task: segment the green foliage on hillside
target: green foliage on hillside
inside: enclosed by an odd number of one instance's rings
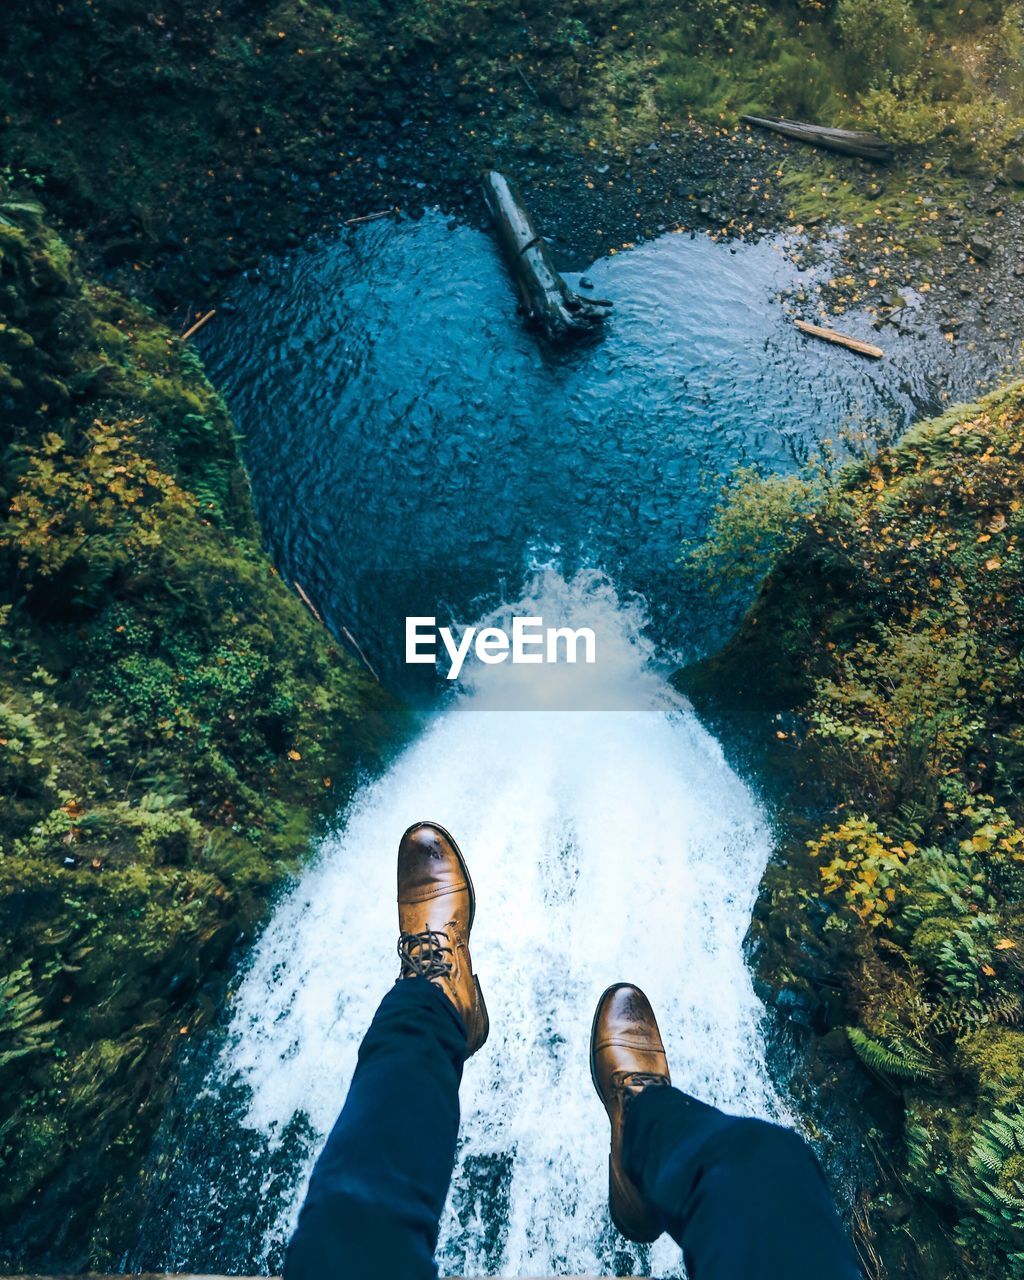
[[[159,267],[147,284],[166,306],[187,305],[182,281],[211,291],[221,273],[253,264],[267,247],[294,244],[322,204],[327,213],[331,176],[359,174],[368,200],[389,185],[375,161],[412,124],[443,120],[450,167],[458,163],[466,183],[509,142],[524,151],[614,145],[690,117],[732,128],[741,112],[780,114],[876,129],[900,144],[925,144],[957,171],[1021,170],[1016,138],[1024,127],[1024,12],[1018,0],[965,5],[914,0],[700,0],[633,3],[620,0],[539,0],[364,4],[354,0],[177,1],[144,9],[129,3],[53,5],[46,0],[23,0],[16,20],[0,25],[0,161],[42,176],[48,206],[102,247],[112,263]]]
[[[39,208],[0,186],[0,981],[0,1219],[16,1212],[39,1187],[74,1188],[75,1203],[87,1219],[139,1150],[168,1084],[168,1056],[200,1023],[194,994],[265,909],[266,895],[306,850],[315,814],[382,745],[391,713],[385,697],[345,657],[278,577],[260,549],[230,420],[194,354],[143,308],[84,280],[67,245],[42,220]]]
[[[216,276],[255,263],[266,248],[294,244],[316,219],[315,206],[328,207],[332,176],[355,171],[364,190],[353,197],[370,201],[387,176],[376,164],[378,148],[392,150],[407,125],[443,120],[437,142],[453,166],[461,149],[466,184],[488,162],[493,134],[534,141],[546,135],[564,145],[565,108],[602,118],[613,99],[639,103],[652,74],[633,29],[657,32],[668,4],[624,5],[617,0],[523,0],[402,0],[394,4],[353,0],[172,0],[147,6],[121,0],[55,5],[49,0],[20,0],[17,19],[0,24],[0,115],[6,122],[0,160],[43,177],[48,207],[107,250],[111,263],[159,264],[156,295],[168,306],[187,304],[175,291],[182,276],[210,291]],[[191,276],[175,269],[177,263],[192,264]]]
[[[379,180],[375,156],[407,118],[448,121],[470,176],[498,135],[524,149],[600,145],[691,116],[731,125],[742,110],[874,127],[901,144],[926,144],[953,169],[993,171],[1013,161],[1024,109],[1021,6],[1003,0],[700,0],[628,4],[613,0],[419,0],[390,5],[344,0],[173,0],[144,7],[129,0],[23,0],[0,28],[0,163],[16,167],[0,184],[0,1213],[13,1217],[44,1187],[90,1226],[131,1168],[163,1096],[172,1046],[200,1025],[196,990],[263,910],[266,893],[304,850],[313,807],[382,736],[383,701],[333,648],[261,555],[229,419],[193,354],[138,305],[81,277],[70,242],[87,241],[169,307],[186,307],[225,275],[306,231],[311,187],[369,157],[368,200]],[[756,572],[782,557],[739,647],[759,631],[757,685],[783,687],[805,716],[805,750],[838,785],[842,805],[769,885],[777,901],[828,919],[826,938],[852,960],[841,1013],[857,1058],[906,1101],[906,1177],[954,1216],[975,1275],[998,1274],[999,1251],[1020,1255],[1018,1082],[1022,1077],[1019,870],[1022,768],[1019,648],[1020,393],[918,430],[907,444],[821,493],[816,481],[738,479],[702,565],[716,576],[737,563]],[[846,212],[854,223],[884,216],[903,235],[913,192],[853,193],[846,173],[793,153],[779,174],[792,221]],[[63,241],[44,224],[38,192],[69,229]]]
[[[659,42],[662,53],[658,90],[660,104],[671,112],[688,112],[709,120],[730,119],[739,113],[779,115],[877,131],[898,145],[930,144],[946,155],[954,170],[970,172],[990,171],[1002,164],[1010,144],[1024,129],[1024,79],[1020,68],[1024,43],[1024,7],[1015,0],[988,0],[981,4],[931,3],[926,0],[780,0],[747,6],[727,0],[701,0],[676,10]]]
[[[797,939],[811,931],[833,956],[827,981],[840,983],[850,1045],[869,1072],[903,1099],[905,1150],[897,1168],[906,1185],[952,1214],[965,1271],[975,1276],[1024,1277],[1024,1162],[1019,1142],[1024,1116],[1024,450],[1024,386],[1017,386],[914,428],[897,447],[839,472],[815,508],[791,511],[781,554],[738,638],[714,664],[724,685],[772,684],[777,704],[796,712],[797,732],[781,735],[802,777],[811,769],[829,782],[835,805],[829,818],[769,876],[762,918],[769,928],[775,911]],[[738,509],[748,530],[758,528],[756,482],[740,506],[725,504],[707,558],[730,548]],[[778,484],[761,485],[765,529],[770,537],[778,527]],[[803,964],[790,943],[785,953],[791,976]]]

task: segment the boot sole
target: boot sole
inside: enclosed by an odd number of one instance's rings
[[[487,1041],[490,1028],[489,1015],[478,976],[473,974],[474,983],[476,985],[477,997],[483,1018],[483,1033],[481,1039],[474,1052],[479,1051]]]

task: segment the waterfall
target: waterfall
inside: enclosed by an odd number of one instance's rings
[[[515,609],[564,625],[595,627],[606,656],[585,677],[603,682],[586,710],[532,710],[520,667],[478,670],[384,774],[356,795],[294,889],[281,901],[247,963],[234,996],[230,1032],[214,1074],[245,1087],[248,1106],[244,1121],[273,1144],[298,1112],[319,1137],[296,1170],[293,1195],[264,1242],[268,1252],[291,1232],[311,1165],[342,1104],[363,1032],[396,973],[395,854],[402,831],[416,819],[436,819],[457,837],[473,873],[478,905],[471,950],[492,1017],[490,1039],[464,1070],[460,1148],[438,1253],[442,1274],[580,1274],[634,1268],[660,1275],[682,1274],[678,1251],[666,1238],[648,1250],[625,1244],[610,1226],[606,1209],[608,1125],[588,1071],[588,1040],[595,1001],[608,983],[630,979],[646,989],[658,1014],[675,1083],[706,1100],[743,1114],[785,1118],[766,1073],[758,1004],[741,948],[771,840],[765,816],[714,740],[658,671],[641,633],[642,610],[594,573],[564,580],[551,569],[538,574]]]

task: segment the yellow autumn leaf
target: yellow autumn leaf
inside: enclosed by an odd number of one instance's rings
[[[994,950],[1008,950],[1016,947],[1016,943],[1012,940],[1008,938],[1001,938],[994,945]]]
[[[998,557],[992,557],[985,562],[985,570],[992,571],[999,569],[1002,563],[1001,559]]]
[[[288,751],[288,758],[294,761],[299,761],[301,757],[300,753],[293,749]]]

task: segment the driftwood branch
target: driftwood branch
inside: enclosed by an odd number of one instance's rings
[[[343,635],[354,648],[369,672],[377,683],[381,683],[380,678],[378,674],[370,662],[362,648],[358,643],[348,628],[343,625],[340,628]]]
[[[556,268],[547,245],[537,231],[515,187],[500,173],[491,170],[483,178],[484,197],[495,224],[499,242],[515,282],[523,312],[528,322],[542,329],[549,338],[557,339],[585,335],[599,328],[612,304],[606,299],[585,298],[571,290]]]
[[[882,358],[885,353],[881,348],[831,329],[813,324],[802,320],[795,320],[795,325],[800,331],[806,334],[846,348],[863,355],[876,359]]]
[[[186,341],[190,338],[197,332],[210,320],[217,314],[216,309],[211,309],[197,320],[182,334],[180,339],[182,342]]]
[[[398,206],[393,206],[387,209],[364,215],[356,216],[348,219],[344,221],[343,225],[347,227],[358,225],[382,219],[388,217],[397,217],[399,213]]]
[[[776,133],[788,138],[842,154],[861,157],[880,163],[887,163],[893,159],[892,147],[883,139],[870,133],[833,128],[789,120],[779,117],[761,117],[742,115],[741,122]]]
[[[342,624],[340,630],[343,636],[355,651],[369,672],[377,683],[381,683],[379,675],[370,662],[362,648],[355,639],[350,630]],[[298,581],[293,580],[293,585],[300,598],[320,624],[326,626],[324,619],[315,606],[307,593]]]
[[[293,584],[299,596],[319,623],[324,625],[324,619],[314,605],[306,592],[298,582],[293,580]]]

